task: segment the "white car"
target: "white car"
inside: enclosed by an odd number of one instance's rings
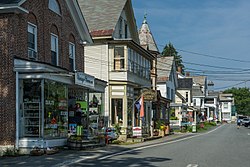
[[[244,118],[244,120],[243,118],[241,122],[242,124],[242,125],[247,127],[249,125],[250,119],[248,118]]]

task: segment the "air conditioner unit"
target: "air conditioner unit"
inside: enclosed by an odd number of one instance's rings
[[[37,60],[37,53],[33,50],[29,49],[28,52],[28,57],[33,60]]]

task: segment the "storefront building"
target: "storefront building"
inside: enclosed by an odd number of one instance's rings
[[[93,42],[87,26],[78,5],[77,1],[55,0],[40,1],[34,0],[16,0],[14,1],[2,1],[0,11],[0,38],[2,46],[0,49],[1,56],[0,67],[0,122],[2,122],[0,140],[0,155],[1,149],[12,148],[18,150],[21,148],[50,147],[64,145],[69,133],[69,123],[80,121],[72,118],[76,116],[75,106],[77,102],[81,102],[81,107],[82,113],[89,113],[89,105],[90,95],[96,94],[100,99],[103,95],[106,83],[85,73],[84,46]],[[99,101],[95,108],[101,107],[103,102]],[[81,123],[86,121],[81,120]],[[100,113],[104,112],[99,110]]]
[[[72,125],[83,125],[86,130],[88,125],[88,117],[91,113],[90,107],[94,107],[98,108],[98,103],[94,104],[92,100],[89,98],[89,94],[98,94],[102,97],[105,87],[105,82],[96,83],[94,77],[83,73],[84,72],[71,73],[65,70],[41,63],[27,61],[20,59],[15,59],[15,70],[17,79],[16,80],[16,105],[20,107],[17,108],[17,120],[16,124],[17,128],[16,139],[17,145],[20,150],[23,148],[32,148],[36,147],[43,148],[66,145],[66,141],[70,133],[74,133],[71,128]],[[80,107],[82,112],[80,117],[74,107],[77,103],[82,105]],[[97,115],[103,112],[100,108],[95,114]],[[86,117],[81,116],[85,114]]]

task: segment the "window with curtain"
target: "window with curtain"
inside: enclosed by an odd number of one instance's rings
[[[124,56],[124,47],[122,46],[118,47],[115,47],[114,50],[114,70],[123,70],[125,65]]]

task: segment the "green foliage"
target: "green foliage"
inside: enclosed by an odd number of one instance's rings
[[[5,151],[4,149],[3,156],[15,156],[19,155],[17,150],[13,148],[6,148],[6,149]]]
[[[164,121],[158,120],[156,122],[156,127],[154,128],[159,129],[160,129],[162,128],[160,127],[165,125]]]
[[[119,124],[120,123],[118,123],[114,125],[115,131],[117,135],[120,135],[121,133],[121,128]]]
[[[163,50],[162,55],[163,57],[170,56],[174,56],[175,63],[176,67],[177,70],[179,66],[180,67],[182,68],[182,74],[184,74],[184,67],[185,67],[182,63],[182,56],[178,54],[178,53],[174,47],[171,43],[170,43],[166,45]]]
[[[178,118],[174,116],[172,116],[171,115],[170,120],[178,120]]]
[[[235,102],[236,109],[238,114],[249,115],[250,115],[250,92],[249,88],[230,88],[232,89],[228,89],[223,92],[224,93],[229,93],[233,94]]]

